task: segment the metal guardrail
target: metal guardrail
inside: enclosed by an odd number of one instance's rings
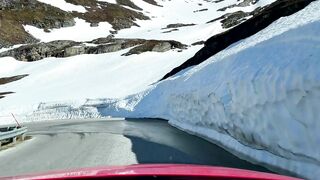
[[[9,127],[9,130],[7,131],[1,132],[4,128],[2,128],[0,129],[0,142],[4,140],[12,139],[22,135],[26,133],[27,131],[27,127],[19,127],[21,128],[15,127]]]

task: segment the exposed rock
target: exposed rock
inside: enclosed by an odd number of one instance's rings
[[[98,54],[114,52],[121,50],[122,48],[121,44],[120,44],[112,43],[114,44],[109,44],[96,46],[88,47],[86,53],[89,54]]]
[[[99,38],[92,41],[86,42],[87,43],[96,44],[96,46],[89,46],[84,43],[64,40],[65,41],[54,41],[46,43],[39,43],[28,45],[21,46],[17,48],[0,53],[0,57],[11,56],[18,60],[23,61],[35,61],[40,60],[44,58],[51,57],[68,57],[83,54],[100,54],[114,52],[132,47],[134,47],[129,52],[123,55],[139,54],[148,51],[160,52],[164,52],[173,49],[183,49],[187,46],[176,41],[156,40],[132,39],[113,39],[112,35],[104,38]]]
[[[28,76],[28,74],[22,74],[24,75],[19,75],[15,76],[7,77],[0,78],[0,85],[6,84],[9,83],[20,80],[21,79]]]
[[[195,42],[190,45],[194,46],[197,45],[201,45],[205,44],[205,41],[197,41],[199,42]]]
[[[92,24],[103,22],[109,22],[113,27],[113,29],[118,30],[129,28],[133,26],[139,26],[133,21],[138,20],[149,20],[150,18],[146,16],[142,13],[126,8],[120,5],[125,5],[135,9],[141,9],[130,1],[126,1],[120,0],[116,1],[120,4],[115,4],[106,2],[89,0],[91,1],[75,0],[67,0],[65,1],[76,5],[80,5],[85,7],[87,11],[86,13],[73,12],[73,16],[83,19]]]
[[[111,3],[93,0],[66,0],[66,2],[77,5],[81,5],[86,8],[87,12],[83,13],[74,11],[72,12],[67,12],[48,4],[42,3],[36,0],[0,0],[0,48],[7,47],[18,44],[28,44],[37,42],[39,41],[23,29],[23,25],[31,25],[42,29],[47,32],[51,29],[71,26],[75,25],[74,17],[77,17],[86,20],[93,27],[98,26],[100,22],[109,22],[113,27],[113,29],[118,30],[132,27],[133,26],[138,26],[135,22],[135,20],[146,20],[151,19],[140,12],[139,12],[123,7],[123,5],[139,10],[141,9],[131,1],[118,0],[118,4],[113,4]],[[115,31],[111,33],[117,33]]]
[[[219,9],[217,10],[220,11],[224,11],[229,8],[239,7],[243,7],[252,5],[257,3],[259,0],[242,0],[244,1],[237,4],[230,5],[226,7]]]
[[[161,28],[164,29],[177,28],[189,26],[193,26],[197,24],[192,24],[194,23],[190,24],[177,23],[175,24],[170,24],[165,27],[166,28]]]
[[[162,7],[162,6],[158,4],[155,0],[142,0],[150,4],[157,6]]]
[[[114,36],[115,35],[108,35],[110,36],[100,38],[90,41],[87,42],[89,43],[98,44],[102,44],[109,43],[113,40]]]
[[[82,45],[80,46],[67,47],[64,49],[63,56],[64,57],[68,57],[78,55],[87,53],[86,52],[86,47]]]
[[[175,41],[165,41],[153,40],[150,40],[146,41],[141,45],[133,48],[123,55],[127,56],[129,55],[136,54],[140,54],[144,52],[150,51],[157,52],[163,52],[167,51],[171,49],[177,49],[175,48],[181,49],[185,49],[187,46],[179,42]]]
[[[51,6],[47,4],[41,3],[35,0],[1,0],[0,3],[0,48],[5,47],[11,46],[16,44],[20,44],[33,43],[39,41],[24,30],[23,25],[30,25],[38,27],[46,30],[54,28],[73,26],[75,23],[73,16],[69,13],[61,10],[61,9]]]
[[[170,30],[161,32],[164,33],[170,33],[174,31],[178,31],[180,29],[172,29]]]
[[[4,98],[5,96],[6,95],[15,93],[13,92],[0,92],[0,99]]]
[[[19,1],[20,0],[1,0],[0,3],[0,10],[2,10],[6,8],[13,7],[13,5]]]
[[[128,0],[116,0],[116,2],[120,5],[127,6],[137,10],[143,10],[143,9],[134,4],[132,1]]]
[[[65,49],[74,46],[76,46],[82,44],[77,42],[71,41],[51,41],[53,42],[45,43],[40,43],[28,45],[21,46],[17,48],[0,53],[0,57],[10,56],[21,61],[35,61],[48,57],[66,57],[70,54],[66,54],[66,53]],[[74,51],[71,51],[71,49],[69,49],[68,53],[72,53],[70,55],[73,55]]]
[[[0,85],[6,84],[9,83],[20,80],[21,79],[29,75],[27,74],[23,74],[25,75],[19,75],[10,77],[6,77],[0,78]],[[4,98],[5,96],[6,95],[14,93],[15,92],[8,91],[6,92],[0,92],[0,99]]]
[[[157,52],[164,52],[168,51],[172,49],[172,47],[171,43],[167,42],[159,42],[159,43],[155,45],[152,49],[152,51]]]
[[[227,14],[226,14],[224,19],[221,21],[222,25],[222,27],[226,29],[237,25],[245,21],[246,19],[246,17],[250,16],[250,13],[247,13],[242,11],[238,11],[233,13]]]
[[[254,13],[245,12],[241,11],[235,11],[237,12],[229,13],[228,13],[224,15],[207,22],[207,23],[211,23],[217,21],[217,20],[221,20],[221,26],[226,29],[237,25],[247,20],[246,17],[248,17]],[[261,11],[261,8],[258,8],[254,11]]]
[[[314,0],[283,0],[281,1],[277,1],[263,8],[258,11],[253,12],[253,17],[235,27],[224,32],[220,34],[214,36],[210,38],[205,42],[205,46],[192,57],[181,65],[175,68],[170,72],[165,75],[162,80],[167,78],[191,66],[197,65],[201,63],[222,50],[226,48],[232,44],[242,39],[249,37],[265,28],[273,22],[282,17],[291,15],[304,8],[308,5]]]
[[[208,11],[208,9],[206,8],[202,9],[201,9],[193,11],[195,13],[204,11]]]
[[[90,27],[98,27],[99,25],[100,24],[96,22],[94,23],[90,23]]]

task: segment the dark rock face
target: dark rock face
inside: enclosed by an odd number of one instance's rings
[[[162,7],[162,6],[158,4],[155,0],[142,0],[150,4],[157,6]]]
[[[164,52],[168,51],[172,49],[185,49],[187,46],[179,42],[175,41],[169,41],[151,40],[147,40],[149,41],[144,41],[144,43],[136,47],[135,47],[128,51],[130,52],[123,54],[126,56],[134,54],[140,54],[144,52],[150,51],[157,52]]]
[[[197,24],[192,24],[194,23],[190,24],[177,23],[175,24],[169,24],[164,28],[161,29],[166,29],[177,28],[182,27],[193,26]]]
[[[222,25],[222,27],[226,29],[237,25],[246,20],[246,16],[247,17],[252,13],[247,13],[242,11],[238,11],[230,14],[227,14],[223,20],[221,21]]]
[[[291,15],[304,8],[308,5],[314,0],[281,0],[273,3],[266,7],[258,9],[257,11],[253,12],[253,17],[249,19],[241,24],[231,29],[220,34],[214,36],[210,38],[205,42],[205,46],[192,57],[181,65],[175,68],[170,72],[165,75],[162,80],[167,78],[177,73],[182,70],[187,68],[191,66],[197,65],[201,63],[222,50],[226,48],[232,44],[242,39],[249,37],[270,25],[274,21],[282,17]]]
[[[250,6],[251,4],[255,4],[260,0],[242,0],[244,1],[237,4],[234,4],[220,9],[217,11],[224,11],[229,8],[240,7]]]
[[[38,42],[40,41],[34,37],[23,29],[23,25],[31,25],[42,29],[46,32],[49,32],[49,29],[67,27],[75,25],[74,18],[80,18],[86,20],[93,27],[98,26],[100,22],[109,22],[115,30],[124,29],[139,25],[135,23],[135,20],[149,20],[150,18],[146,16],[141,12],[132,10],[123,6],[128,6],[138,10],[142,9],[129,0],[117,0],[118,4],[113,4],[111,3],[93,0],[66,0],[66,2],[76,5],[80,5],[86,8],[87,12],[83,13],[72,11],[74,12],[67,12],[48,4],[42,3],[36,0],[0,0],[0,48],[12,46],[18,44],[26,44]],[[156,3],[151,0],[150,3]]]
[[[38,43],[29,45],[25,45],[17,48],[0,53],[0,57],[4,57],[9,56],[13,57],[18,60],[30,62],[40,60],[44,58],[51,57],[67,57],[84,54],[100,54],[114,52],[132,47],[134,47],[124,54],[122,55],[128,56],[134,54],[138,54],[149,51],[158,52],[164,52],[168,51],[172,49],[183,49],[187,46],[176,41],[162,40],[155,40],[133,39],[114,39],[112,35],[104,38],[95,39],[95,40],[87,42],[96,45],[88,45],[84,43],[80,42],[71,41],[65,40],[54,41],[46,43]]]
[[[0,99],[4,98],[5,96],[6,95],[15,93],[13,92],[0,92]]]
[[[224,15],[207,22],[207,23],[211,23],[217,21],[217,20],[221,20],[222,27],[226,29],[229,28],[230,28],[239,24],[246,20],[246,16],[247,17],[253,14],[253,11],[252,13],[240,11],[235,11],[237,12],[229,13],[228,13]],[[254,11],[258,11],[260,10],[259,8]]]
[[[1,77],[0,80],[0,85],[6,84],[9,83],[16,81],[17,81],[28,76],[28,74],[22,74],[24,75],[20,75],[8,77]]]
[[[0,57],[10,56],[22,61],[34,61],[42,59],[48,57],[62,57],[66,56],[65,49],[69,48],[73,46],[75,46],[81,44],[73,41],[52,41],[54,42],[44,43],[40,43],[28,45],[26,45],[7,51],[0,53]]]
[[[128,0],[116,0],[117,4],[130,7],[137,10],[143,10],[143,9],[134,4],[132,1]]]
[[[28,76],[28,74],[22,74],[24,75],[20,75],[8,77],[0,77],[0,85],[7,84],[12,82],[17,81],[24,78]],[[5,92],[0,92],[0,99],[4,98],[5,96],[6,95],[14,93],[15,92],[7,91]]]
[[[149,20],[150,18],[146,16],[141,12],[135,11],[122,6],[127,6],[137,10],[141,10],[141,8],[135,5],[132,1],[128,0],[119,0],[115,1],[119,4],[114,4],[106,2],[98,1],[70,0],[65,1],[76,5],[80,5],[86,8],[87,12],[85,13],[73,12],[73,16],[83,19],[90,23],[94,25],[100,22],[109,22],[115,30],[119,30],[132,27],[133,26],[139,26],[133,21],[138,20]]]

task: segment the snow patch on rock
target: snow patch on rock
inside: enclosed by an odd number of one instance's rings
[[[61,9],[65,11],[76,11],[82,13],[88,12],[87,11],[83,6],[71,4],[72,3],[68,3],[64,0],[37,0],[40,2],[48,4]]]

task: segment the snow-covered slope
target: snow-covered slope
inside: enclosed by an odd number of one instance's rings
[[[281,169],[307,178],[314,179],[320,176],[320,137],[318,132],[320,128],[319,118],[320,86],[320,38],[320,1],[316,1],[303,10],[291,16],[282,18],[254,36],[237,43],[197,66],[186,70],[163,82],[152,85],[174,67],[184,62],[200,49],[202,45],[191,46],[192,43],[205,40],[211,36],[224,31],[219,21],[205,23],[228,12],[235,12],[240,8],[244,11],[251,11],[257,7],[274,2],[267,0],[260,0],[256,4],[244,7],[231,7],[223,11],[217,10],[239,2],[235,0],[227,0],[216,3],[207,0],[157,1],[160,6],[155,6],[140,0],[134,1],[151,20],[137,20],[138,27],[119,30],[114,37],[119,38],[171,39],[190,45],[186,50],[170,50],[163,53],[153,52],[145,52],[138,55],[120,56],[129,49],[111,53],[94,55],[82,55],[65,58],[46,58],[40,61],[30,63],[17,61],[10,57],[0,58],[0,78],[24,74],[30,75],[20,80],[0,86],[0,92],[16,92],[0,100],[0,124],[10,123],[11,119],[1,117],[14,113],[23,121],[42,120],[58,118],[107,116],[153,117],[169,119],[172,125],[215,142],[244,158],[274,168]],[[110,35],[112,28],[108,23],[104,22],[97,27],[91,27],[89,23],[77,20],[78,25],[84,28],[70,36],[61,36],[65,29],[53,30],[47,34],[34,27],[24,26],[30,33],[43,41],[55,40],[59,36],[72,40],[79,40],[79,34],[84,34],[83,40],[96,38],[95,34],[86,36],[83,32],[91,32],[97,30],[104,36]],[[168,25],[177,23],[192,24],[171,32],[163,33],[176,28],[163,29]],[[78,10],[71,6],[69,11]],[[106,35],[102,29],[106,28]],[[170,13],[175,13],[173,17]]]
[[[31,107],[37,107],[40,102],[61,101],[77,101],[82,102],[89,98],[119,98],[145,90],[151,84],[156,82],[172,69],[181,64],[196,53],[204,45],[190,45],[193,43],[205,40],[213,35],[224,31],[219,20],[212,23],[207,22],[227,13],[238,11],[239,7],[235,7],[222,11],[217,10],[240,2],[236,0],[227,0],[217,3],[213,1],[196,0],[176,1],[157,1],[158,6],[150,4],[142,0],[138,0],[133,2],[143,10],[132,10],[141,12],[150,17],[150,20],[138,20],[134,21],[141,27],[134,26],[130,28],[118,30],[114,38],[132,38],[177,40],[189,46],[184,51],[172,50],[163,53],[151,52],[143,53],[139,55],[123,56],[129,49],[112,53],[93,55],[82,55],[65,58],[46,58],[40,61],[29,63],[16,61],[10,57],[0,58],[0,78],[24,74],[29,74],[29,76],[18,81],[0,86],[0,92],[15,92],[0,100],[0,115],[7,115],[11,112],[17,114],[29,111]],[[75,26],[53,29],[45,30],[29,25],[24,25],[25,30],[33,36],[43,42],[58,40],[88,41],[101,37],[107,37],[113,29],[108,22],[100,22],[97,27],[93,27],[82,19],[75,18]],[[41,0],[41,2],[69,11],[83,12],[80,5],[73,5],[63,0],[54,1]],[[264,6],[275,1],[273,0],[264,0],[248,6],[241,7],[244,11],[251,11],[260,6]],[[178,24],[189,25],[175,28],[165,28],[169,25],[176,25]],[[0,119],[0,124],[6,122]],[[92,43],[88,46],[97,46]],[[166,32],[174,29],[176,31]],[[116,1],[106,1],[112,3]]]

